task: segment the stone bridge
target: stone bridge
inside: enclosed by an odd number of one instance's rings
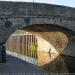
[[[18,2],[4,2],[0,1],[0,43],[1,47],[0,48],[2,49],[4,44],[5,44],[10,35],[17,30],[21,29],[24,30],[28,31],[34,34],[35,35],[41,36],[43,38],[53,45],[60,54],[66,47],[68,42],[69,44],[70,42],[69,43],[70,39],[71,41],[72,35],[74,35],[75,29],[75,8],[68,7],[55,5],[48,4],[34,3]],[[70,56],[72,52],[74,53],[74,49],[73,50],[71,53],[71,50],[67,50],[69,51],[68,53]],[[59,44],[57,43],[54,42],[59,42]],[[51,41],[54,40],[56,41]],[[73,53],[73,57],[74,55]]]

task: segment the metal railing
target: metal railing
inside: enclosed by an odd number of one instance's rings
[[[35,44],[37,44],[37,40],[35,36],[31,35],[19,35],[15,36],[11,36],[8,40],[6,44],[6,49],[12,52],[16,52],[17,54],[21,54],[27,56],[32,57],[36,59],[37,59],[37,51],[33,53],[30,48],[30,45]]]

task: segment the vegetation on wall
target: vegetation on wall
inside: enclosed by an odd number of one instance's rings
[[[38,52],[37,51],[37,49],[38,45],[33,43],[33,44],[30,45],[30,49],[32,53]]]

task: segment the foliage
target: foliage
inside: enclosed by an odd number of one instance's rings
[[[37,44],[31,44],[30,47],[31,52],[34,53],[37,51]]]

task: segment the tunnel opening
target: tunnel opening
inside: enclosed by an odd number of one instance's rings
[[[60,71],[61,72],[74,72],[70,70],[72,69],[73,71],[74,69],[74,67],[71,67],[71,63],[70,65],[69,63],[70,61],[70,59],[68,59],[68,63],[64,62],[66,61],[64,61],[65,57],[66,59],[65,55],[71,56],[71,54],[68,55],[69,52],[70,54],[69,50],[68,46],[69,48],[69,45],[73,39],[72,39],[75,34],[72,30],[66,28],[58,25],[44,25],[46,24],[42,25],[43,24],[39,25],[35,25],[35,27],[33,24],[34,27],[31,26],[22,28],[24,29],[31,32],[32,33],[36,35],[38,35],[44,39],[49,42],[49,45],[50,43],[53,47],[50,46],[50,47],[46,49],[49,50],[51,47],[52,50],[51,54],[52,52],[51,57],[52,55],[52,61],[49,63],[49,62],[47,58],[48,58],[50,57],[44,56],[42,55],[47,55],[42,52],[40,53],[43,53],[39,55],[40,59],[42,63],[41,63],[43,68],[44,66],[47,70],[48,68],[51,69],[50,73],[51,71],[52,73],[52,69],[50,67],[54,67],[52,66],[49,67],[49,64],[52,65],[55,65],[53,70],[53,72],[60,72],[58,71],[55,70],[57,69],[58,70],[57,66],[58,66]],[[62,68],[62,71],[60,70],[61,68],[57,65],[56,65],[57,64],[61,65]],[[43,59],[47,59],[46,61],[47,61],[46,63],[45,60]],[[53,50],[53,49],[55,49],[54,53]],[[51,64],[50,64],[51,62],[53,63]],[[41,48],[43,49],[42,46]],[[46,58],[43,57],[48,57]],[[62,63],[63,65],[60,64]],[[67,48],[67,52],[66,50]],[[62,58],[64,57],[64,59]],[[69,65],[66,65],[68,64],[69,64]],[[46,67],[47,65],[47,69]],[[44,60],[41,60],[42,59]]]
[[[21,28],[20,30],[26,31],[28,33],[33,34],[31,35],[36,36],[37,41],[38,45],[37,50],[38,48],[36,58],[38,59],[37,63],[35,60],[35,64],[38,63],[38,66],[41,67],[46,66],[44,65],[48,64],[53,61],[59,56],[61,55],[59,54],[63,54],[62,53],[67,46],[71,36],[73,35],[71,34],[74,34],[72,31],[66,28],[60,26],[52,25],[47,25],[43,24],[45,25],[34,25]],[[59,63],[62,64],[63,64],[65,65],[65,69],[67,69],[65,63],[64,62],[63,60],[63,63]],[[54,65],[58,64],[59,60],[57,60],[58,62],[54,64]],[[51,48],[51,53],[49,53],[49,51]],[[23,52],[21,51],[20,51],[21,53]],[[66,70],[63,71],[66,72]],[[23,58],[22,55],[21,57]],[[61,58],[60,59],[61,61]]]
[[[18,72],[22,72],[26,73],[24,72],[29,73],[29,72],[32,73],[39,73],[46,72],[44,69],[37,66],[36,65],[38,56],[37,55],[37,40],[35,36],[36,35],[33,35],[29,32],[22,30],[16,30],[9,38],[6,43],[6,50],[7,56],[6,54],[7,58],[7,61],[5,65],[3,66],[2,64],[3,67],[1,71],[0,72],[2,71],[5,72],[11,72],[11,71],[16,73]],[[9,69],[9,71],[5,70],[5,68]]]
[[[37,46],[38,46],[37,42],[37,38],[33,35],[30,33],[23,30],[16,30],[9,38],[6,43],[6,47],[7,53],[13,56],[17,57],[30,63],[35,64],[36,61],[35,61],[37,58]]]

